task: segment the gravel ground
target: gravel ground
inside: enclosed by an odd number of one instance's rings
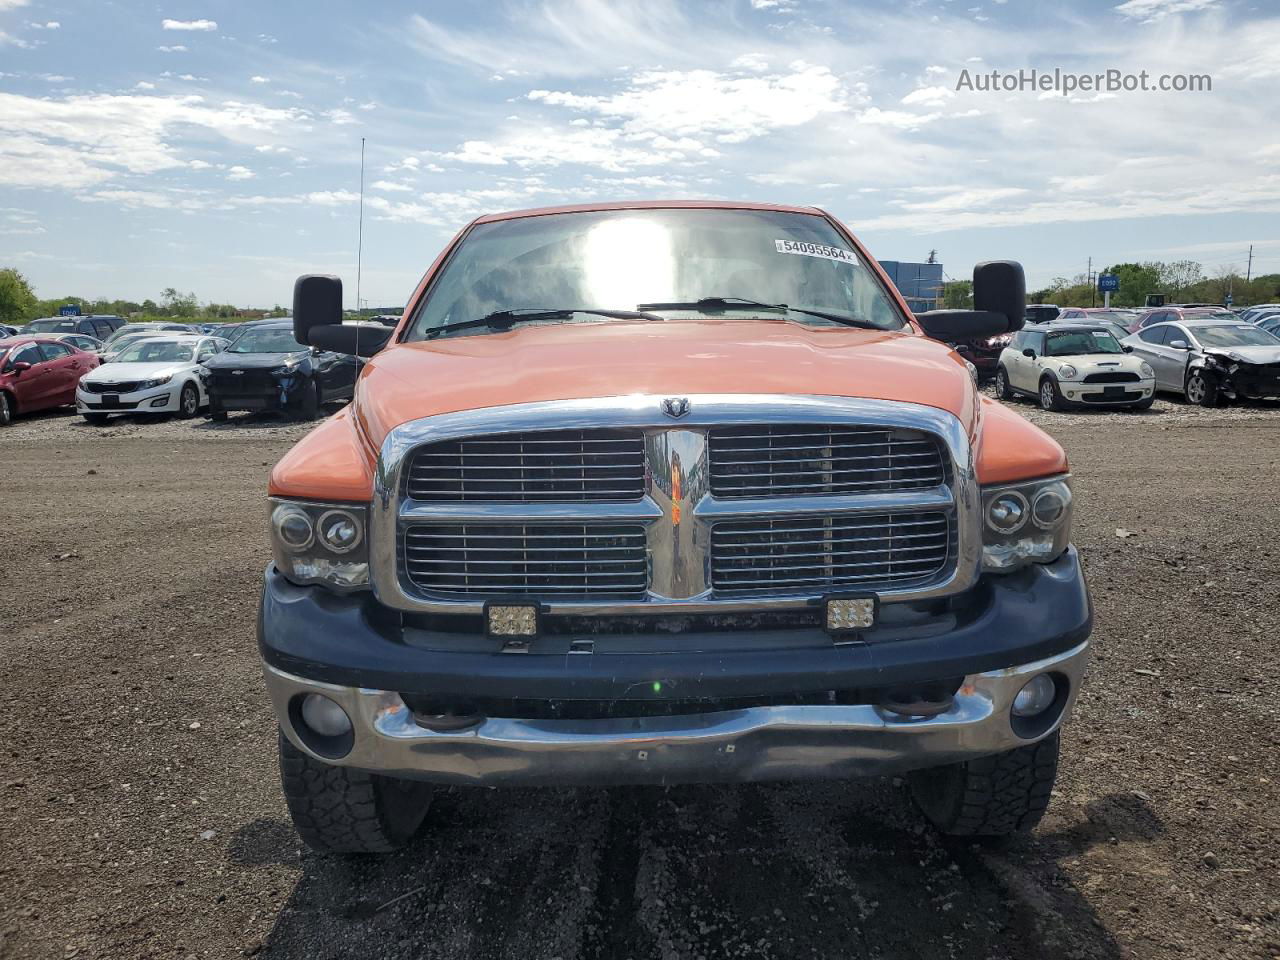
[[[1035,835],[993,848],[942,839],[924,825],[899,781],[609,790],[447,791],[436,801],[425,835],[407,852],[385,859],[333,859],[305,853],[290,828],[275,774],[275,735],[252,640],[255,596],[266,554],[262,500],[267,469],[307,427],[245,416],[215,427],[202,421],[87,426],[69,414],[29,418],[0,433],[7,525],[0,543],[0,651],[8,693],[0,704],[0,732],[8,755],[0,775],[0,952],[3,957],[542,958],[1022,957],[1280,957],[1280,669],[1277,664],[1280,501],[1274,496],[1280,450],[1280,406],[1203,410],[1161,400],[1148,414],[1043,414],[1025,402],[1015,408],[1057,435],[1071,454],[1078,500],[1075,531],[1094,587],[1098,626],[1090,679],[1064,737],[1064,766],[1050,813]]]

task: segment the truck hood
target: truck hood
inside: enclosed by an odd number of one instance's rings
[[[973,436],[977,414],[976,394],[966,364],[946,346],[910,331],[888,332],[849,328],[813,328],[782,320],[715,320],[590,323],[518,326],[511,331],[390,345],[368,363],[357,386],[355,412],[368,439],[379,448],[391,428],[410,420],[457,411],[519,403],[643,394],[680,396],[702,394],[801,394],[881,399],[930,405],[954,413]]]

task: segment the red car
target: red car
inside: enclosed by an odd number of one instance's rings
[[[74,404],[77,385],[83,375],[98,366],[100,361],[95,354],[81,350],[55,338],[42,336],[20,336],[0,341],[0,426],[8,425],[15,415],[54,407]]]

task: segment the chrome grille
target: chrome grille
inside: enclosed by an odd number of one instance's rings
[[[593,430],[502,434],[444,441],[426,446],[414,454],[406,479],[406,496],[421,501],[518,502],[638,501],[644,494],[644,445],[641,431]]]
[[[716,590],[731,594],[801,590],[821,590],[845,586],[873,589],[898,588],[929,583],[948,571],[952,550],[952,527],[947,512],[924,512],[868,515],[816,516],[779,519],[744,519],[714,523],[711,535],[711,584]]]
[[[939,441],[929,434],[914,430],[871,427],[779,424],[718,428],[709,431],[711,492],[721,498],[740,498],[885,492],[936,486],[947,482],[945,461]]]
[[[511,596],[530,595],[559,599],[637,599],[643,597],[647,584],[645,528],[637,524],[419,524],[406,527],[403,543],[405,571],[410,583],[436,596]]]

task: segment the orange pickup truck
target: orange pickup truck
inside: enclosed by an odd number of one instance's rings
[[[1069,543],[1072,496],[1067,461],[1057,442],[977,390],[973,368],[942,342],[1012,332],[1024,323],[1023,269],[1005,260],[974,268],[974,310],[911,314],[876,262],[838,220],[815,208],[723,202],[652,202],[561,207],[481,217],[464,228],[431,265],[395,329],[344,325],[339,278],[305,275],[295,284],[294,325],[299,342],[368,358],[350,405],[302,439],[271,471],[268,516],[273,555],[261,600],[258,640],[276,716],[285,794],[299,834],[317,850],[391,851],[421,829],[434,785],[677,783],[904,774],[925,816],[951,835],[1001,835],[1035,826],[1045,809],[1057,769],[1059,732],[1083,677],[1093,612],[1078,556]]]

